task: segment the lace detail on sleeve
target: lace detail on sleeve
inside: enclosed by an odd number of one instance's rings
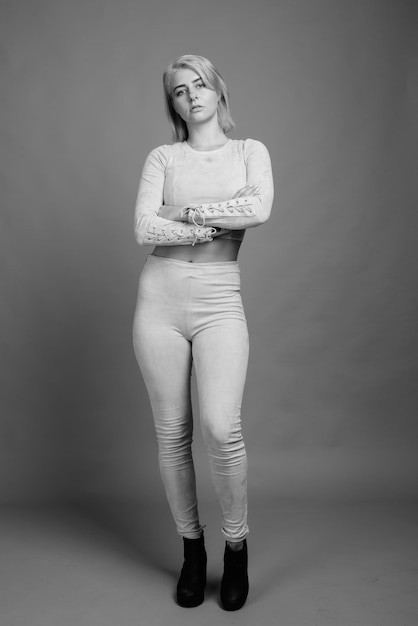
[[[213,240],[213,236],[216,232],[216,228],[208,227],[204,228],[197,226],[191,230],[180,226],[168,227],[158,227],[152,224],[144,236],[144,245],[149,244],[159,245],[162,243],[170,243],[174,245],[189,243],[193,246],[197,243],[209,242]]]
[[[181,216],[187,216],[187,221],[197,226],[204,227],[208,218],[225,218],[237,216],[244,217],[249,217],[254,215],[254,209],[251,197],[242,197],[218,203],[202,204],[192,204],[182,209]]]

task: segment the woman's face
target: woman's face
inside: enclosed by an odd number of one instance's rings
[[[217,113],[217,107],[220,97],[212,88],[206,86],[204,82],[199,75],[193,70],[185,68],[177,71],[173,77],[173,86],[172,99],[173,107],[177,113],[184,121],[187,125],[192,124],[202,124],[212,119]]]

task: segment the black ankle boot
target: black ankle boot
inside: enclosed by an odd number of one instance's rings
[[[232,611],[240,609],[246,601],[249,589],[248,575],[247,571],[248,567],[248,561],[247,542],[244,540],[242,549],[235,551],[231,550],[226,543],[224,558],[224,571],[221,583],[220,597],[223,610]]]
[[[196,539],[183,538],[184,546],[184,561],[177,587],[177,601],[180,606],[189,608],[199,606],[204,600],[204,593],[206,582],[206,573],[207,557],[204,542],[203,534],[200,538]]]

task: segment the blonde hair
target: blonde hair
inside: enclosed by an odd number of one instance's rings
[[[188,132],[187,125],[174,109],[172,100],[173,92],[173,78],[177,70],[182,69],[189,69],[196,72],[208,87],[214,90],[220,97],[218,105],[218,120],[222,130],[226,133],[233,129],[235,125],[230,114],[229,105],[228,91],[224,80],[213,64],[207,58],[197,55],[183,55],[168,66],[163,75],[163,79],[166,107],[167,114],[173,131],[173,136],[176,141],[185,141],[188,137]]]

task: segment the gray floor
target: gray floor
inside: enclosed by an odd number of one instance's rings
[[[219,608],[217,597],[223,547],[217,528],[218,518],[203,506],[208,554],[208,586],[205,603],[196,609],[180,609],[173,600],[173,592],[181,560],[181,543],[173,531],[166,509],[151,504],[115,504],[111,506],[53,509],[27,508],[3,508],[0,513],[0,626],[171,626],[240,624],[244,626],[280,625],[285,626],[417,626],[418,619],[418,505],[389,502],[377,504],[328,505],[316,506],[300,503],[269,510],[253,506],[249,541],[251,590],[247,605],[237,613],[226,613]]]

